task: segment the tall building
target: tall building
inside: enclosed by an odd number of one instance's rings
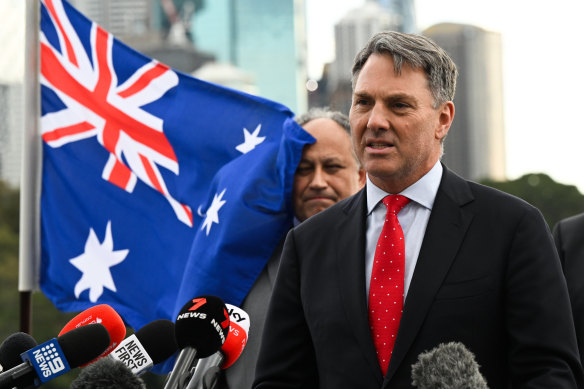
[[[351,80],[351,70],[355,56],[372,35],[380,31],[387,30],[396,30],[398,26],[399,17],[390,13],[390,12],[374,1],[366,1],[362,6],[349,12],[334,26],[335,48],[335,59],[331,66],[329,84],[334,89],[339,83]]]
[[[14,187],[19,187],[20,183],[22,148],[22,142],[24,130],[24,119],[23,84],[25,68],[24,62],[25,22],[25,2],[17,1],[0,1],[0,10],[3,20],[0,24],[0,42],[2,42],[2,53],[0,57],[0,179]]]
[[[333,108],[348,114],[351,102],[351,71],[355,56],[372,35],[382,30],[398,30],[400,17],[391,13],[374,0],[368,0],[361,6],[348,12],[334,27],[335,47],[335,59],[323,72],[323,79],[319,82],[320,86],[316,93],[311,98],[311,104],[317,105],[322,101],[326,101]]]
[[[186,73],[191,73],[206,63],[214,59],[212,55],[198,51],[194,47],[191,40],[190,19],[197,6],[201,4],[202,0],[72,0],[72,4],[83,14],[132,48],[173,68]]]
[[[306,78],[305,9],[304,0],[249,0],[245,1],[227,0],[207,1],[201,11],[195,11],[192,30],[195,47],[200,50],[211,53],[218,62],[228,63],[254,76],[258,95],[284,104],[295,112],[306,111]]]
[[[414,0],[378,0],[379,4],[388,10],[392,14],[397,16],[398,29],[396,31],[408,33],[418,33],[418,28],[416,22],[415,9]]]
[[[151,31],[155,30],[154,21],[154,2],[151,0],[71,0],[71,4],[82,13],[90,19],[118,38],[123,40],[126,37],[146,34]]]
[[[476,180],[487,178],[502,180],[506,175],[503,100],[502,44],[500,33],[488,31],[471,25],[444,23],[427,28],[423,33],[447,51],[456,64],[459,72],[455,100],[455,117],[445,142],[445,152],[443,160],[447,166],[465,178]]]
[[[0,154],[0,179],[15,187],[20,186],[22,149],[24,122],[24,115],[23,88],[22,84],[16,83],[10,84],[0,84],[0,114]]]

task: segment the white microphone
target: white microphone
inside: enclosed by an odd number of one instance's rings
[[[200,359],[195,368],[193,375],[186,388],[187,389],[210,389],[215,387],[217,383],[221,369],[225,369],[232,365],[240,356],[246,344],[250,326],[250,319],[248,314],[240,308],[234,305],[226,304],[229,313],[230,321],[230,327],[226,340],[219,351],[208,357]]]

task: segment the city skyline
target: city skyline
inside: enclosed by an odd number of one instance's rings
[[[581,58],[577,38],[582,36],[579,25],[579,18],[584,12],[584,3],[562,0],[546,6],[523,0],[505,3],[501,0],[485,1],[444,0],[438,4],[430,0],[416,0],[416,17],[420,30],[442,22],[465,23],[500,32],[502,36],[504,69],[504,101],[507,155],[507,179],[515,179],[526,173],[545,173],[560,183],[577,186],[584,194],[584,174],[580,173],[580,166],[584,165],[584,157],[579,150],[584,142],[584,125],[579,118],[581,98],[578,93],[584,88],[584,80],[576,76]],[[306,0],[307,18],[308,70],[310,76],[314,76],[314,48],[324,56],[320,66],[331,59],[326,57],[328,49],[334,54],[334,47],[326,37],[334,34],[334,23],[352,9],[362,4],[365,0]],[[7,41],[0,65],[0,82],[12,82],[23,63],[23,52],[18,52],[19,46]],[[22,0],[0,0],[0,9],[5,16],[24,6]],[[24,35],[17,27],[22,23],[14,22],[0,25],[0,33],[9,31],[10,37],[19,41]],[[547,59],[549,48],[553,48],[559,61]],[[8,22],[18,20],[18,14],[14,17],[7,17]],[[558,71],[552,66],[561,63]]]
[[[584,175],[580,170],[584,163],[584,155],[580,150],[584,142],[584,124],[580,118],[582,97],[580,91],[584,90],[584,79],[578,76],[584,56],[581,52],[578,38],[583,36],[579,21],[584,12],[584,2],[565,0],[548,3],[519,0],[508,2],[501,0],[445,0],[438,2],[431,0],[415,0],[417,24],[420,30],[444,22],[469,24],[501,33],[503,49],[503,77],[507,178],[512,180],[529,173],[545,173],[554,180],[563,184],[577,186],[580,192],[584,194]],[[316,77],[320,66],[329,61],[334,50],[332,40],[334,24],[347,13],[363,4],[366,0],[307,0],[307,35],[309,76]],[[550,48],[557,56],[558,60],[550,59]],[[561,66],[557,71],[554,66]]]

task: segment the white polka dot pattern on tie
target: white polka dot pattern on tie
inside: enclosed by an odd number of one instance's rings
[[[404,270],[404,246],[403,233],[397,217],[398,212],[410,201],[407,197],[399,195],[389,195],[383,199],[387,212],[385,222],[377,244],[372,272],[369,297],[369,320],[380,366],[385,376],[397,334],[403,308],[404,282],[403,274]],[[375,311],[372,307],[381,306],[388,308]],[[389,294],[382,291],[389,290]]]

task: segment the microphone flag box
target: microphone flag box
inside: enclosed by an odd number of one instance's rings
[[[57,340],[54,338],[27,351],[21,354],[22,361],[28,361],[35,370],[40,383],[44,383],[71,370],[71,369]]]
[[[123,340],[119,345],[110,355],[115,359],[120,361],[126,365],[133,373],[137,375],[153,366],[153,361],[141,343],[133,333],[132,335]]]

